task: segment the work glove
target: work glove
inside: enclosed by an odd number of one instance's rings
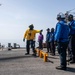
[[[57,41],[54,41],[54,43],[57,47]]]
[[[72,27],[70,24],[69,26],[70,30]]]
[[[25,42],[25,38],[23,38],[23,42]]]

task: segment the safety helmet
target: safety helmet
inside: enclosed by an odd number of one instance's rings
[[[55,28],[50,28],[53,29]]]
[[[57,16],[57,19],[65,19],[65,14],[61,13],[60,12]]]
[[[67,18],[73,18],[73,15],[71,14],[67,16],[69,17]]]
[[[33,24],[32,24],[28,26],[30,27],[28,28],[34,28]]]
[[[49,28],[45,29],[48,31],[51,29]]]

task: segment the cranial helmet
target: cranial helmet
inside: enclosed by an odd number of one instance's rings
[[[47,28],[47,31],[51,30],[49,29],[51,28]]]
[[[29,27],[30,30],[33,30],[34,28],[33,24],[32,23]]]
[[[61,13],[60,12],[57,16],[57,19],[61,18],[59,19],[65,19],[65,14]]]
[[[67,18],[73,18],[73,15],[71,14],[67,16],[69,17]]]
[[[28,28],[34,28],[33,24],[32,24],[28,26],[30,27]]]

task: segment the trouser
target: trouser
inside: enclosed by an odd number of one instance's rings
[[[71,42],[72,50],[73,58],[72,58],[74,62],[75,60],[75,35],[72,35],[71,38]]]
[[[51,49],[50,42],[47,42],[47,52],[51,52]]]
[[[72,58],[72,54],[73,56],[72,51],[71,42],[71,38],[70,38],[68,46],[68,56],[70,61]]]
[[[51,44],[51,50],[54,55],[55,55],[55,48],[54,41],[53,41],[49,44]]]
[[[33,53],[36,53],[35,48],[35,42],[32,40],[27,40],[26,43],[26,50],[29,55],[30,51],[30,44],[31,46],[31,47],[33,51]]]
[[[43,49],[43,41],[41,39],[39,42],[39,49]]]
[[[68,46],[68,42],[63,42],[65,43],[61,42],[59,43],[58,44],[58,51],[60,58],[60,66],[65,67],[66,67],[67,63],[66,62],[66,50]]]

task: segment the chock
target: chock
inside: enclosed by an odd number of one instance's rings
[[[42,53],[44,57],[44,62],[47,62],[48,60],[48,53],[42,51]]]
[[[44,58],[44,62],[47,62],[48,60],[48,53],[45,52],[41,50],[37,49],[36,48],[36,52],[40,58]]]
[[[38,49],[36,49],[36,53],[37,53],[39,57],[40,55],[40,50]]]

